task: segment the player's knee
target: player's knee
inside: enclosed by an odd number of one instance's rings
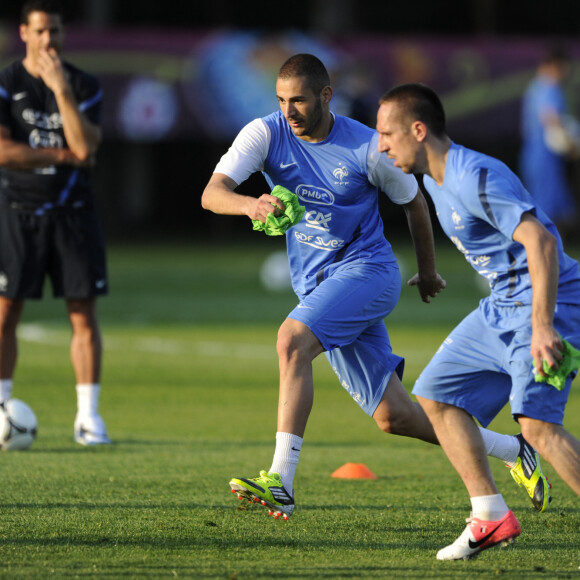
[[[390,434],[405,435],[407,430],[405,424],[405,419],[400,414],[394,413],[392,411],[388,406],[384,406],[376,410],[378,411],[373,416],[374,420],[381,431]]]
[[[291,359],[294,357],[299,356],[300,350],[300,342],[299,337],[292,327],[286,324],[283,324],[278,331],[277,344],[277,350],[278,356],[281,361],[286,361]]]
[[[0,307],[0,332],[3,336],[5,335],[14,334],[21,316],[22,308],[18,303],[13,303],[3,302]]]
[[[520,419],[519,422],[522,430],[522,434],[526,441],[541,454],[546,454],[547,447],[552,439],[557,436],[560,429],[560,426],[559,426],[541,421],[525,419]]]
[[[281,364],[291,361],[310,361],[322,351],[322,347],[316,338],[306,325],[288,318],[281,326],[278,332],[277,343],[277,352]]]
[[[88,327],[74,328],[73,335],[76,340],[92,344],[100,341],[101,339],[99,330],[93,327],[87,326]]]
[[[379,417],[375,417],[375,421],[380,430],[386,433],[393,433],[393,425],[390,419],[390,417],[386,417],[383,416]]]

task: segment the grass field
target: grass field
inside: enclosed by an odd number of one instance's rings
[[[316,396],[296,479],[297,508],[289,523],[268,518],[263,508],[240,503],[228,490],[231,476],[253,476],[270,465],[274,448],[277,390],[276,329],[295,301],[290,292],[269,293],[261,287],[257,271],[267,254],[281,247],[270,240],[257,247],[207,248],[201,246],[110,248],[111,295],[99,303],[106,349],[101,409],[115,443],[111,448],[85,449],[72,442],[72,427],[76,405],[68,353],[69,334],[62,303],[49,299],[28,305],[20,332],[21,348],[14,395],[30,403],[39,418],[39,436],[31,450],[1,454],[0,578],[205,578],[209,579],[404,578],[577,578],[580,574],[580,502],[546,463],[544,468],[553,484],[553,501],[547,514],[535,513],[526,495],[513,483],[507,469],[497,461],[492,465],[502,492],[522,524],[523,532],[514,547],[490,550],[469,562],[437,562],[434,553],[461,533],[470,505],[462,484],[439,449],[417,441],[385,435],[359,410],[336,380],[324,360],[315,361]],[[421,304],[414,289],[405,287],[399,307],[388,323],[395,350],[407,357],[405,384],[409,387],[452,326],[475,305],[482,294],[470,269],[459,255],[443,242],[439,268],[449,288],[430,305]],[[346,462],[364,463],[379,476],[377,480],[336,480],[329,475]],[[580,397],[577,380],[568,408],[567,427],[580,436]],[[513,433],[518,429],[505,411],[491,425],[497,430]],[[394,247],[410,272],[413,266],[405,239]]]

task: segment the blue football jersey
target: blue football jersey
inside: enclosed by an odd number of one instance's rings
[[[306,210],[303,220],[286,232],[288,254],[295,292],[300,296],[306,294],[343,264],[358,260],[389,262],[395,261],[391,246],[384,236],[383,225],[378,206],[379,187],[369,181],[368,157],[370,147],[377,147],[373,139],[375,132],[371,128],[343,116],[335,115],[335,121],[329,136],[323,142],[307,142],[296,137],[280,111],[263,118],[271,134],[268,153],[263,165],[263,173],[271,187],[281,185],[296,193]],[[417,188],[415,179],[410,180],[400,170],[389,164],[383,164],[390,175],[382,180],[384,190],[394,189],[393,201],[410,202]]]
[[[580,276],[578,263],[564,253],[561,239],[556,228],[543,211],[539,209],[516,175],[501,161],[453,143],[449,151],[446,163],[444,183],[440,187],[430,176],[424,175],[424,185],[433,200],[440,223],[445,232],[475,270],[489,281],[491,289],[491,299],[498,303],[512,304],[516,303],[531,304],[532,290],[525,248],[512,239],[513,233],[519,224],[523,213],[530,212],[557,238],[560,275],[558,301],[565,303],[580,303]]]

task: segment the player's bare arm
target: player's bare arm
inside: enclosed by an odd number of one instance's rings
[[[40,50],[37,62],[37,69],[43,81],[54,93],[62,120],[65,137],[69,148],[80,162],[88,162],[96,153],[101,140],[101,131],[99,127],[88,120],[80,111],[61,61],[56,51],[52,47],[45,50]]]
[[[411,202],[403,206],[406,214],[409,228],[414,245],[417,261],[418,272],[408,281],[408,285],[417,287],[423,302],[430,303],[430,298],[435,296],[446,287],[446,281],[437,273],[433,232],[428,206],[423,195],[420,190]]]
[[[554,329],[553,322],[557,293],[559,270],[556,238],[530,213],[524,213],[520,223],[514,232],[513,239],[525,246],[532,287],[532,329],[531,352],[536,370],[544,376],[542,361],[546,360],[550,367],[557,368],[562,358],[563,345],[558,332]]]
[[[202,207],[215,213],[223,215],[245,215],[250,218],[265,222],[268,214],[273,213],[277,215],[286,208],[283,203],[278,197],[263,193],[259,198],[243,195],[236,192],[237,183],[225,174],[214,173],[209,181],[202,195]]]
[[[71,165],[85,165],[69,149],[49,148],[33,148],[26,144],[12,140],[10,129],[4,126],[0,126],[0,166],[16,169],[32,169],[56,165],[70,164]]]

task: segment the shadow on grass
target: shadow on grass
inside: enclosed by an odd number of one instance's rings
[[[421,549],[436,550],[442,542],[437,536],[427,540],[423,537],[418,541],[409,541],[409,535],[425,533],[422,528],[410,528],[405,530],[389,529],[389,539],[380,541],[351,539],[340,541],[328,536],[311,539],[304,535],[297,537],[262,535],[258,546],[255,538],[238,538],[229,531],[212,536],[206,535],[187,536],[181,533],[179,537],[171,536],[166,533],[162,535],[150,535],[140,534],[138,538],[104,533],[97,534],[91,533],[91,537],[74,537],[65,534],[55,537],[39,538],[35,537],[1,538],[0,543],[3,547],[18,546],[69,546],[102,547],[106,545],[118,547],[150,547],[174,549],[179,548],[216,548],[222,550],[238,548],[251,551],[260,552],[268,548],[283,548],[287,550],[318,550],[327,548],[349,550]],[[403,537],[396,538],[396,534],[403,533]]]
[[[194,446],[212,446],[216,448],[231,446],[235,442],[201,441],[194,439],[159,439],[137,438],[115,438],[111,445],[84,446],[79,444],[71,443],[70,445],[54,447],[48,446],[40,447],[36,446],[26,450],[13,451],[7,452],[11,454],[28,454],[33,455],[38,454],[71,453],[105,452],[113,450],[121,449],[125,451],[132,448],[147,447],[185,447],[190,448]],[[251,441],[243,444],[255,446],[272,446],[272,442],[253,442]]]
[[[129,438],[114,438],[111,445],[84,446],[79,444],[73,443],[56,446],[37,445],[25,450],[9,451],[5,453],[32,455],[38,454],[98,452],[123,448],[123,450],[142,447],[198,447],[203,446],[204,450],[213,449],[228,449],[239,446],[241,440],[217,440],[199,439],[194,437],[190,439],[182,438],[170,439],[166,438],[158,439],[133,437]],[[369,442],[365,440],[357,441],[348,441],[326,442],[309,441],[309,448],[355,448],[368,446]],[[270,439],[266,441],[252,440],[244,440],[243,444],[246,449],[253,447],[274,449],[275,442]]]

